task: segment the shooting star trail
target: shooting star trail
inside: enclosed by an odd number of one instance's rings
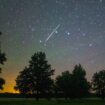
[[[45,41],[45,46],[47,42],[54,34],[54,32],[55,34],[57,30],[60,26],[60,24],[58,24],[53,30],[48,37],[47,37]]]

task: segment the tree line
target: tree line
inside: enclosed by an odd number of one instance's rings
[[[94,74],[92,78],[92,82],[87,81],[86,76],[86,71],[82,66],[81,64],[75,65],[73,70],[71,71],[73,72],[69,72],[69,70],[62,72],[62,74],[57,76],[55,79],[52,79],[52,75],[53,75],[55,70],[51,68],[51,66],[48,62],[46,58],[46,54],[43,52],[36,52],[31,58],[31,59],[28,66],[24,68],[24,70],[20,72],[16,79],[16,84],[15,89],[19,91],[22,94],[30,94],[34,95],[37,100],[42,97],[45,98],[49,99],[52,97],[57,97],[55,98],[63,97],[67,99],[81,98],[88,97],[91,92],[91,90],[96,92],[96,94],[100,97],[104,99],[105,97],[105,70],[100,71]]]
[[[19,94],[28,95],[33,95],[38,101],[40,97],[41,98],[44,98],[51,99],[49,98],[54,97],[58,98],[60,97],[68,99],[81,98],[88,97],[92,90],[93,91],[98,95],[96,96],[98,96],[104,99],[105,97],[105,70],[101,70],[101,71],[95,73],[92,78],[92,80],[90,83],[86,78],[86,71],[82,66],[81,64],[75,65],[71,73],[69,70],[62,72],[62,74],[57,76],[55,79],[52,79],[52,75],[53,76],[55,71],[48,62],[46,58],[46,54],[43,52],[36,52],[31,58],[30,62],[29,60],[29,65],[22,70],[19,74],[16,79],[16,85],[14,88],[14,89],[19,91],[21,93]],[[1,50],[1,46],[0,48],[0,64],[3,65],[6,60],[5,53],[2,53]],[[3,85],[5,84],[5,80],[2,78],[0,78],[0,89],[3,89]],[[0,33],[1,35],[1,31]]]
[[[1,65],[3,65],[6,60],[6,58],[5,53],[1,51],[1,41],[0,43],[0,74],[2,72]],[[3,88],[4,83],[5,85],[5,80],[4,79],[0,77],[0,88],[2,91]],[[0,38],[2,34],[2,33],[1,31],[0,34]]]

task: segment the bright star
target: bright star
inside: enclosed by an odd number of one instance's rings
[[[39,40],[40,43],[42,43],[42,40]]]
[[[92,47],[94,45],[91,43],[90,42],[89,47]]]

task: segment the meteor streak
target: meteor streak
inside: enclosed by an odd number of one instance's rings
[[[54,32],[55,34],[57,30],[60,26],[60,24],[58,24],[53,30],[47,38],[46,37],[45,44],[54,34]]]

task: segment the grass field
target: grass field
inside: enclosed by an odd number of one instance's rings
[[[62,100],[53,100],[49,101],[45,100],[41,100],[37,101],[33,99],[0,99],[0,105],[105,105],[105,101],[99,100],[100,99],[95,99],[81,100],[68,100],[70,101]]]

